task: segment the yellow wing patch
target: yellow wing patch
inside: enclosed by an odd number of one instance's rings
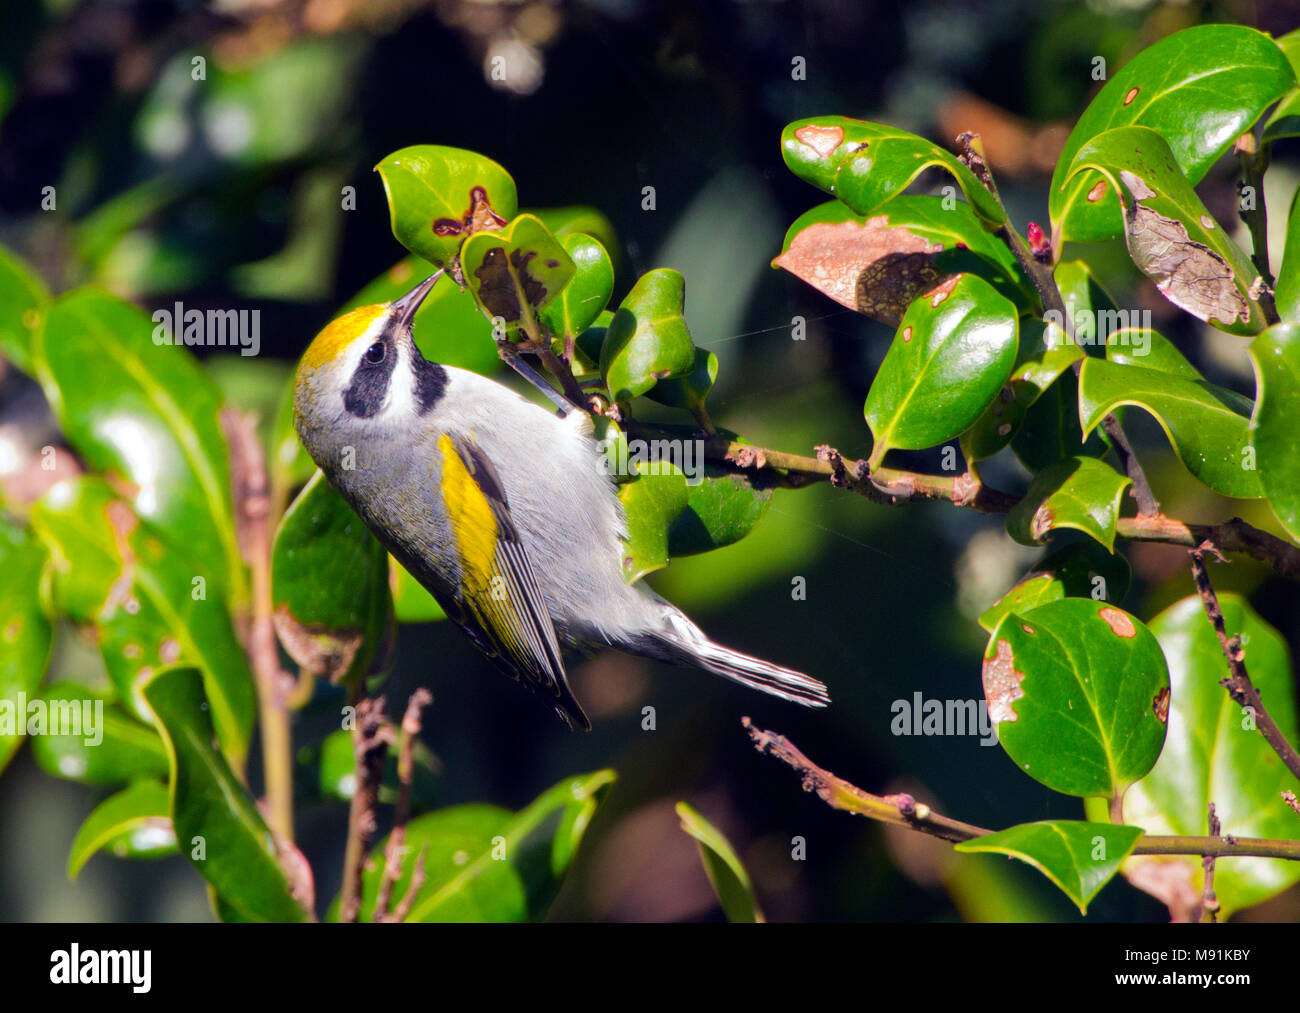
[[[498,536],[496,519],[489,501],[465,465],[451,438],[444,434],[439,439],[438,446],[442,456],[442,494],[461,558],[463,570],[462,589],[468,598],[490,590],[494,573]]]
[[[346,347],[369,327],[373,322],[388,310],[385,305],[370,305],[357,308],[333,320],[318,334],[302,357],[301,364],[303,368],[317,368],[334,360]]]

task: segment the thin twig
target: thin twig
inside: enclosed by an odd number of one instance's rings
[[[1039,260],[1007,218],[997,234],[1009,248],[1038,291],[1044,311],[1056,314],[1069,340],[1075,341],[1074,325],[1054,276],[1053,265],[1050,260]],[[1102,429],[1110,439],[1125,472],[1132,481],[1132,493],[1138,504],[1139,515],[1159,514],[1159,505],[1142,468],[1117,417],[1109,413],[1102,421]],[[1006,213],[991,173],[985,161],[979,135],[967,131],[956,139],[961,150],[960,159],[968,166]],[[1071,365],[1077,378],[1082,364],[1080,359]]]
[[[1213,550],[1213,546],[1203,544],[1189,552],[1194,581],[1205,611],[1213,627],[1228,665],[1229,677],[1220,681],[1234,702],[1252,713],[1255,726],[1295,777],[1300,781],[1300,755],[1286,739],[1265,707],[1247,672],[1244,652],[1239,635],[1228,636],[1221,608],[1204,563],[1204,552]]]
[[[345,849],[340,918],[342,922],[356,922],[359,914],[362,878],[369,849],[377,828],[375,806],[388,746],[392,740],[392,728],[383,718],[384,698],[362,698],[356,705],[353,744],[355,767],[354,790],[349,812],[348,833]]]
[[[1214,888],[1216,856],[1206,854],[1202,859],[1204,878],[1201,907],[1201,922],[1213,923],[1217,921],[1217,914],[1220,908]],[[1208,828],[1210,837],[1217,838],[1221,836],[1221,826],[1214,803],[1210,802],[1208,806]]]
[[[783,736],[757,728],[747,716],[741,720],[760,753],[769,753],[786,763],[802,775],[805,790],[814,792],[833,808],[864,816],[875,821],[903,827],[953,842],[960,842],[988,835],[994,831],[943,816],[907,794],[879,796],[867,792],[817,766]],[[1268,857],[1300,861],[1300,841],[1248,838],[1144,835],[1131,852],[1136,855],[1178,855],[1228,857]]]
[[[387,842],[385,861],[373,918],[377,922],[388,920],[393,885],[401,875],[403,858],[406,851],[405,842],[407,824],[410,818],[413,775],[413,747],[421,729],[421,716],[423,709],[432,703],[432,695],[426,688],[419,688],[410,697],[398,734],[398,797],[395,809],[394,825]]]
[[[402,899],[386,921],[397,922],[403,922],[410,915],[414,902],[426,879],[426,872],[425,861],[427,850],[427,844],[422,846],[415,863],[409,887]]]
[[[245,646],[257,688],[268,825],[286,841],[293,842],[293,795],[292,746],[288,699],[295,683],[292,677],[281,669],[274,627],[271,586],[270,494],[266,464],[254,418],[225,407],[219,417],[230,451],[233,498],[240,551],[251,573],[252,605]]]
[[[1259,283],[1251,287],[1251,293],[1258,303],[1267,323],[1271,325],[1281,322],[1275,305],[1274,290],[1275,280],[1270,268],[1267,235],[1267,215],[1263,177],[1271,158],[1271,144],[1259,144],[1253,132],[1248,131],[1237,139],[1234,149],[1238,154],[1243,176],[1238,202],[1238,215],[1250,232],[1252,243],[1252,261],[1259,274]],[[1246,188],[1252,197],[1251,206],[1247,208],[1244,200]]]
[[[1297,815],[1300,815],[1300,803],[1294,791],[1287,789],[1280,793],[1283,800]]]

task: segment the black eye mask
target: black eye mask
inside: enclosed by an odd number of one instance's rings
[[[378,413],[386,396],[397,359],[391,337],[386,335],[367,349],[355,370],[343,396],[344,406],[349,413],[360,418],[369,418]],[[376,356],[376,345],[383,353]]]

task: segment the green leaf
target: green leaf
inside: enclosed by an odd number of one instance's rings
[[[33,374],[32,347],[36,333],[40,328],[51,296],[43,280],[20,259],[7,249],[0,245],[0,354],[7,358],[20,370],[29,374]]]
[[[1129,790],[1124,803],[1125,821],[1153,834],[1206,835],[1207,807],[1213,801],[1224,833],[1244,837],[1295,839],[1296,816],[1278,796],[1284,788],[1300,792],[1300,785],[1220,683],[1228,674],[1220,645],[1196,595],[1182,599],[1154,619],[1150,625],[1169,663],[1171,690],[1166,749],[1153,770]],[[1231,592],[1218,595],[1228,635],[1240,634],[1252,682],[1267,702],[1269,712],[1288,741],[1297,741],[1295,694],[1290,653],[1282,636],[1255,613],[1246,600]],[[1275,895],[1300,879],[1300,863],[1260,858],[1244,858],[1217,862],[1214,884],[1223,917]],[[1181,865],[1194,896],[1201,894],[1202,866],[1198,856],[1144,856],[1129,863],[1128,874],[1138,862]]]
[[[1133,481],[1102,462],[1092,457],[1074,457],[1051,464],[1036,475],[1026,494],[1007,514],[1006,531],[1016,541],[1029,545],[1041,543],[1051,531],[1065,528],[1078,530],[1092,537],[1109,551],[1113,551],[1116,525],[1119,517],[1123,492]]]
[[[350,801],[355,793],[356,781],[356,764],[351,732],[342,729],[330,733],[320,744],[316,774],[317,786],[323,798]],[[437,758],[421,740],[417,739],[412,742],[412,776],[411,799],[415,811],[430,808],[437,797],[440,778],[441,765]],[[378,794],[379,801],[384,804],[395,804],[399,792],[398,759],[395,750],[389,750],[386,757]]]
[[[172,545],[207,563],[214,589],[240,603],[244,597],[245,578],[236,540],[226,444],[219,425],[220,395],[186,348],[154,343],[155,325],[142,311],[104,292],[80,288],[55,300],[34,345],[35,368],[67,439],[92,468],[118,477],[132,489],[131,500],[136,513],[156,526]]]
[[[415,922],[521,922],[542,920],[569,869],[586,830],[617,775],[607,769],[562,780],[518,813],[483,804],[460,805],[419,816],[408,824],[405,843],[407,856],[393,890],[394,905],[408,891],[416,858],[423,850],[426,876],[406,921]],[[372,921],[387,843],[378,843],[363,875],[360,922]]]
[[[606,307],[613,291],[614,273],[612,262],[604,247],[594,237],[581,233],[572,233],[559,238],[559,242],[574,264],[575,272],[572,278],[563,288],[557,298],[541,311],[541,320],[557,340],[557,351],[562,351],[565,337],[575,338],[587,330]]]
[[[429,592],[395,559],[389,556],[389,585],[392,597],[394,615],[398,623],[418,623],[438,621],[446,618],[445,612]]]
[[[1300,324],[1279,324],[1267,330],[1252,342],[1249,351],[1255,368],[1257,399],[1251,425],[1250,440],[1255,452],[1260,486],[1278,520],[1293,538],[1300,542],[1300,443],[1297,439],[1297,425],[1300,421]]]
[[[690,411],[703,426],[708,417],[705,411],[706,399],[716,380],[718,369],[718,359],[714,353],[702,348],[696,348],[694,367],[680,378],[659,380],[646,394],[648,398],[661,404]]]
[[[1134,405],[1150,413],[1164,430],[1180,460],[1198,480],[1223,495],[1241,498],[1256,498],[1263,494],[1249,449],[1249,419],[1252,405],[1248,399],[1203,381],[1195,381],[1156,370],[1090,358],[1083,363],[1079,381],[1079,416],[1084,432],[1090,432],[1119,405]]]
[[[1131,570],[1124,556],[1105,549],[1091,538],[1078,540],[1045,556],[1005,594],[979,617],[979,624],[990,633],[1008,612],[1023,614],[1041,605],[1067,597],[1081,597],[1118,604],[1123,601],[1131,582]]]
[[[626,402],[649,391],[659,380],[684,376],[692,372],[696,364],[695,351],[684,316],[685,281],[680,272],[660,267],[642,275],[622,302],[609,325],[601,349],[600,368],[610,395],[616,402]]]
[[[466,240],[461,252],[461,263],[467,287],[488,317],[503,320],[506,331],[517,338],[521,335],[534,340],[542,338],[537,323],[539,311],[556,299],[575,274],[577,267],[563,246],[536,217],[521,214],[500,230],[476,233]],[[579,296],[578,303],[592,294],[589,290]],[[592,318],[604,307],[596,307]]]
[[[732,544],[747,535],[765,516],[773,494],[772,488],[755,485],[749,476],[741,476],[710,465],[704,469],[705,475],[698,483],[688,486],[686,507],[671,521],[668,531],[667,558],[703,553]]]
[[[1059,461],[1075,456],[1100,457],[1107,449],[1100,430],[1092,433],[1085,439],[1080,424],[1078,401],[1078,385],[1073,372],[1064,372],[1030,405],[1021,424],[1012,437],[1011,446],[1015,455],[1028,470],[1035,473]]]
[[[634,583],[649,573],[667,566],[669,559],[669,533],[674,523],[690,503],[690,489],[681,470],[667,460],[635,466],[636,478],[621,485],[618,492],[627,520],[628,538],[624,546],[623,573],[627,583]]]
[[[1204,380],[1202,376],[1173,343],[1154,330],[1138,327],[1124,327],[1110,333],[1107,340],[1106,359],[1111,362],[1154,370],[1194,381]]]
[[[523,210],[535,216],[558,238],[580,233],[595,239],[612,255],[619,247],[618,237],[612,222],[604,213],[595,207],[584,205],[572,205],[552,208],[529,208]]]
[[[1135,846],[1144,833],[1137,827],[1077,821],[1052,820],[1023,824],[956,844],[955,850],[962,853],[1000,853],[1016,858],[1038,869],[1075,903],[1081,914],[1086,914],[1087,905],[1118,870],[1121,862]]]
[[[31,737],[32,756],[40,767],[51,776],[93,785],[121,784],[141,777],[166,777],[167,757],[162,741],[152,728],[133,719],[115,704],[75,683],[59,682],[45,687],[40,698],[46,719],[45,732]],[[56,717],[65,734],[51,734]],[[81,723],[78,735],[77,722]]]
[[[438,267],[446,267],[459,250],[467,235],[479,230],[497,228],[517,213],[517,196],[514,181],[499,164],[477,153],[457,148],[432,145],[414,145],[396,151],[375,166],[383,182],[388,201],[392,233],[404,247]]]
[[[1293,89],[1279,103],[1266,122],[1261,135],[1261,143],[1270,144],[1280,139],[1300,136],[1300,90]]]
[[[1300,188],[1292,198],[1288,216],[1286,236],[1282,260],[1277,275],[1275,289],[1275,305],[1281,320],[1300,323]]]
[[[299,922],[311,920],[312,915],[295,895],[272,834],[259,813],[256,804],[213,745],[213,732],[200,673],[194,668],[174,668],[156,674],[143,688],[143,696],[155,715],[167,749],[170,771],[170,814],[180,846],[198,872],[209,882],[222,902],[245,921]]]
[[[1078,345],[1067,342],[1062,331],[1039,320],[1030,319],[1021,325],[1016,361],[1010,376],[993,401],[986,407],[973,425],[962,436],[963,451],[968,461],[978,461],[992,456],[1010,443],[1033,405],[1066,369],[1084,354]]]
[[[704,869],[730,923],[762,923],[766,920],[760,907],[747,871],[726,837],[696,810],[685,802],[677,802],[676,809],[683,830],[696,840]]]
[[[1172,151],[1178,168],[1193,183],[1199,183],[1216,161],[1230,149],[1237,137],[1251,127],[1269,106],[1295,85],[1295,76],[1276,43],[1265,34],[1241,26],[1218,24],[1193,27],[1176,33],[1143,50],[1108,81],[1076,123],[1060,155],[1052,178],[1049,203],[1054,243],[1059,251],[1061,242],[1100,242],[1121,234],[1121,223],[1117,214],[1113,184],[1108,184],[1103,197],[1088,200],[1100,180],[1096,173],[1072,174],[1077,153],[1091,140],[1111,128],[1137,124],[1155,130]]]
[[[912,300],[954,274],[978,274],[1024,311],[1034,307],[1037,298],[1007,245],[988,232],[967,204],[948,204],[943,197],[905,194],[891,200],[867,216],[857,214],[837,200],[818,205],[799,217],[787,231],[781,254],[772,261],[773,267],[781,267],[840,304],[895,327]]]
[[[889,449],[920,449],[935,446],[968,429],[998,394],[1014,367],[1018,344],[1018,318],[1015,307],[978,276],[960,274],[910,304],[867,395],[864,413],[875,440],[869,464],[876,467]]]
[[[93,626],[109,675],[122,701],[141,718],[149,717],[139,696],[139,683],[152,672],[182,661],[202,668],[215,723],[226,755],[237,768],[242,768],[256,711],[252,676],[223,601],[210,588],[211,579],[199,564],[161,540],[102,479],[85,476],[59,483],[33,505],[30,517],[33,529],[50,550],[54,606],[71,620]]]
[[[35,696],[49,662],[52,640],[52,628],[41,601],[42,574],[48,556],[42,545],[27,532],[0,518],[0,573],[5,574],[0,586],[0,709],[9,701],[17,701],[20,695]],[[22,720],[13,720],[12,727],[0,718],[0,772],[21,745],[25,724]]]
[[[858,214],[869,214],[906,189],[924,169],[939,166],[953,176],[980,217],[995,226],[1005,222],[1005,214],[996,200],[963,163],[949,152],[920,137],[895,127],[838,116],[822,116],[799,120],[788,125],[782,132],[782,153],[788,168],[802,179],[837,197]]]
[[[413,323],[413,337],[422,354],[431,361],[489,375],[502,365],[497,349],[491,321],[484,316],[471,292],[447,281],[443,281],[433,287],[418,310]],[[404,259],[373,280],[344,305],[340,313],[363,306],[391,302],[407,292],[426,275],[427,264],[413,255]]]
[[[1194,316],[1230,333],[1251,335],[1264,328],[1263,310],[1249,294],[1258,272],[1247,256],[1211,217],[1160,135],[1145,126],[1127,126],[1105,131],[1080,147],[1067,174],[1089,176],[1088,169],[1099,170],[1123,205],[1124,238],[1132,260],[1168,300]]]
[[[984,658],[982,679],[989,712],[1003,748],[1019,767],[1036,780],[1065,795],[1114,797],[1147,773],[1158,758],[1166,734],[1162,710],[1168,703],[1169,676],[1159,644],[1140,621],[1113,605],[1080,598],[1064,598],[1020,614],[1013,612],[1004,616],[992,634]]]
[[[381,645],[393,621],[387,552],[319,470],[284,514],[272,548],[272,594],[276,632],[287,653],[303,668],[337,683],[362,679],[383,656]]]
[[[82,867],[97,851],[106,850],[120,858],[159,857],[177,852],[177,840],[171,824],[168,792],[165,784],[152,780],[141,780],[104,800],[89,815],[79,829],[70,850],[67,865],[68,878],[75,880]]]

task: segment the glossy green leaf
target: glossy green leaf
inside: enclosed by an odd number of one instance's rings
[[[685,802],[678,802],[675,808],[683,830],[697,841],[700,856],[709,880],[729,921],[733,923],[759,923],[766,922],[747,871],[726,837],[696,810]]]
[[[51,552],[53,603],[72,621],[93,626],[109,675],[122,701],[139,716],[147,719],[138,683],[160,668],[184,661],[202,667],[215,723],[226,755],[238,769],[246,754],[255,714],[255,696],[251,673],[223,601],[212,591],[212,579],[200,565],[162,541],[102,479],[84,476],[57,484],[31,508],[31,526]]]
[[[451,262],[467,236],[481,230],[493,230],[517,214],[517,196],[514,181],[499,164],[472,151],[436,145],[414,145],[396,151],[375,166],[383,182],[388,200],[392,233],[405,248],[440,268]]]
[[[665,405],[684,409],[692,413],[703,426],[708,417],[705,408],[706,399],[716,380],[718,369],[718,359],[714,353],[702,348],[696,348],[694,366],[689,372],[678,378],[659,380],[645,395],[652,400]]]
[[[1280,139],[1300,136],[1300,90],[1293,89],[1282,100],[1270,115],[1261,134],[1262,143],[1270,144]]]
[[[599,209],[584,204],[550,208],[527,208],[522,210],[535,216],[558,238],[581,233],[593,238],[613,257],[619,247],[618,236],[610,219]]]
[[[276,632],[287,653],[305,669],[338,683],[363,678],[383,652],[379,650],[393,620],[387,551],[318,470],[287,511],[275,536],[272,553],[272,594]]]
[[[540,311],[555,300],[574,277],[577,267],[563,245],[532,215],[520,215],[499,230],[475,233],[465,243],[461,251],[461,262],[466,285],[488,317],[502,321],[508,334],[540,340],[538,318]],[[584,301],[592,295],[591,287],[584,286],[575,303],[588,309]],[[604,307],[602,303],[592,314],[593,318]],[[590,271],[593,276],[599,274],[599,268]]]
[[[682,377],[695,369],[695,349],[684,317],[685,281],[680,272],[660,267],[642,275],[622,302],[609,325],[601,349],[600,368],[610,395],[616,402],[624,402],[646,393],[661,379]]]
[[[1053,820],[1023,824],[957,844],[954,849],[962,853],[998,853],[1016,858],[1038,869],[1076,904],[1082,914],[1086,914],[1087,905],[1119,869],[1121,863],[1144,834],[1138,827],[1076,821]]]
[[[1275,305],[1281,320],[1300,323],[1300,188],[1292,198],[1288,214],[1285,243],[1281,262],[1277,274],[1275,286]]]
[[[1156,767],[1129,790],[1124,803],[1125,821],[1153,834],[1206,835],[1208,806],[1213,801],[1225,835],[1294,840],[1296,816],[1278,796],[1286,788],[1300,793],[1300,786],[1240,706],[1234,703],[1219,682],[1228,675],[1220,645],[1196,595],[1181,600],[1155,618],[1150,627],[1168,660],[1171,684],[1167,743]],[[1295,691],[1290,654],[1284,638],[1235,593],[1219,593],[1227,634],[1240,634],[1250,675],[1284,737],[1297,742]],[[1214,876],[1222,917],[1268,898],[1300,880],[1300,863],[1259,858],[1219,860]],[[1201,894],[1202,868],[1199,857],[1144,856],[1129,863],[1126,872],[1139,862],[1181,866],[1194,896]]]
[[[707,552],[732,544],[747,535],[765,516],[773,494],[772,488],[754,484],[750,477],[726,472],[714,466],[704,468],[704,477],[696,484],[688,485],[686,506],[672,521],[669,527],[667,551],[669,558]]]
[[[1032,406],[1039,398],[1072,363],[1085,354],[1078,345],[1067,342],[1062,331],[1039,320],[1030,319],[1021,324],[1016,361],[1010,376],[993,401],[988,404],[974,424],[962,436],[963,451],[968,461],[978,461],[992,456],[1010,443]]]
[[[1181,172],[1170,149],[1158,133],[1144,126],[1127,126],[1105,131],[1080,147],[1068,172],[1088,176],[1090,168],[1101,172],[1123,205],[1124,238],[1132,260],[1172,304],[1224,331],[1244,335],[1255,334],[1264,328],[1264,315],[1257,301],[1249,296],[1257,271],[1247,255],[1235,244],[1209,214],[1187,178]]]
[[[130,487],[133,508],[172,544],[207,564],[216,595],[230,593],[235,601],[242,601],[245,578],[236,540],[226,444],[219,425],[220,395],[186,348],[156,343],[164,333],[142,311],[102,291],[79,289],[55,299],[33,348],[37,372],[67,439],[92,468],[114,475]]]
[[[669,462],[661,461],[636,467],[637,478],[620,485],[618,494],[626,515],[628,534],[622,561],[625,580],[632,584],[653,571],[667,566],[669,559],[669,533],[674,523],[687,507],[690,499],[690,489],[681,470]]]
[[[70,879],[75,879],[86,862],[101,849],[120,858],[154,858],[177,852],[177,840],[171,824],[168,791],[166,785],[154,780],[140,780],[105,800],[93,809],[79,829],[71,847],[67,864],[67,872]]]
[[[435,285],[417,311],[413,324],[413,336],[422,354],[431,361],[489,375],[502,365],[497,349],[491,321],[486,317],[470,292],[447,279]],[[360,290],[340,311],[393,301],[411,289],[427,275],[427,263],[412,255],[395,264]]]
[[[1018,317],[1015,307],[978,276],[959,275],[910,304],[868,393],[864,413],[875,440],[870,460],[873,467],[879,464],[889,449],[920,449],[936,446],[969,428],[998,394],[1012,372],[1018,348]]]
[[[389,556],[389,583],[392,599],[394,615],[398,623],[418,623],[438,621],[446,618],[444,610],[427,590],[395,559]]]
[[[144,698],[156,717],[167,751],[170,770],[170,814],[181,849],[226,905],[243,920],[297,922],[311,920],[311,914],[298,899],[279,857],[277,846],[254,801],[213,746],[213,731],[200,673],[194,668],[173,668],[156,674],[143,688]]]
[[[0,354],[7,358],[19,369],[29,374],[33,373],[32,348],[36,332],[40,329],[51,296],[43,280],[20,259],[7,249],[0,245]]]
[[[1072,457],[1050,465],[1035,476],[1026,494],[1007,514],[1006,531],[1015,540],[1028,545],[1041,543],[1051,531],[1064,528],[1078,530],[1092,537],[1107,549],[1113,551],[1116,527],[1125,490],[1133,480],[1093,457]]]
[[[1279,521],[1295,540],[1300,541],[1300,441],[1296,430],[1300,423],[1300,324],[1281,324],[1271,328],[1254,340],[1249,351],[1255,368],[1257,397],[1250,436],[1261,488]]]
[[[608,304],[614,286],[614,272],[611,259],[602,244],[591,236],[580,233],[571,233],[557,239],[575,266],[575,273],[556,298],[540,312],[541,319],[556,340],[557,351],[562,351],[565,337],[574,338],[588,329]]]
[[[402,872],[393,889],[394,904],[407,893],[417,856],[423,851],[426,876],[406,921],[415,922],[521,922],[542,920],[570,867],[586,830],[616,777],[611,769],[564,779],[518,813],[483,804],[460,805],[419,816],[408,823]],[[363,877],[360,922],[372,921],[387,840],[377,844]]]
[[[52,776],[94,785],[122,784],[140,777],[166,777],[167,759],[162,741],[153,729],[129,716],[117,705],[75,683],[59,682],[45,687],[39,697],[46,722],[44,732],[31,738],[32,756],[43,770]],[[33,717],[32,702],[28,700],[28,718]],[[56,720],[62,733],[53,735]]]
[[[1111,362],[1154,370],[1194,381],[1204,380],[1202,376],[1173,343],[1154,330],[1137,327],[1126,327],[1109,333],[1106,349],[1106,359]]]
[[[833,195],[859,214],[869,214],[906,189],[922,171],[936,165],[951,174],[980,218],[996,226],[1006,220],[999,203],[956,156],[921,137],[892,126],[837,116],[819,116],[792,122],[782,132],[782,153],[787,166],[795,175]]]
[[[1193,27],[1176,33],[1141,51],[1107,81],[1076,123],[1060,155],[1052,178],[1049,203],[1054,243],[1103,241],[1122,234],[1112,183],[1101,196],[1090,199],[1101,179],[1095,172],[1072,175],[1077,153],[1090,141],[1111,128],[1137,124],[1155,130],[1172,151],[1178,167],[1193,183],[1199,183],[1216,161],[1230,149],[1237,137],[1252,126],[1269,106],[1295,85],[1295,75],[1275,42],[1265,34],[1243,26],[1218,24]]]
[[[1163,710],[1168,704],[1169,678],[1164,658],[1154,636],[1137,619],[1113,605],[1082,598],[1064,598],[1023,613],[1007,613],[992,634],[984,657],[982,677],[989,713],[1005,751],[1019,767],[1036,780],[1063,794],[1113,798],[1147,773],[1155,763],[1165,738]]]
[[[1094,540],[1088,538],[1077,540],[1063,548],[1048,553],[1005,594],[979,617],[980,625],[990,633],[1008,612],[1023,614],[1041,605],[1067,597],[1080,597],[1117,604],[1123,601],[1131,582],[1131,571],[1127,560],[1121,555],[1107,550]]]
[[[1150,413],[1161,425],[1183,464],[1198,480],[1223,495],[1246,499],[1263,495],[1249,443],[1249,419],[1252,407],[1248,399],[1203,381],[1195,381],[1156,370],[1090,358],[1083,363],[1079,384],[1079,415],[1084,432],[1090,432],[1119,405],[1134,405]]]
[[[952,274],[969,273],[979,275],[1024,311],[1034,307],[1037,298],[1007,245],[989,233],[967,204],[948,204],[943,197],[905,194],[891,200],[868,215],[859,215],[837,200],[818,205],[799,217],[787,231],[781,254],[772,261],[836,302],[894,326],[914,299]]]
[[[16,709],[20,694],[33,698],[46,672],[52,644],[52,628],[41,601],[42,572],[47,560],[47,550],[29,533],[0,518],[0,573],[5,574],[0,586],[0,710],[10,705]],[[6,722],[0,712],[0,772],[21,745],[25,726],[16,712],[11,722]]]

